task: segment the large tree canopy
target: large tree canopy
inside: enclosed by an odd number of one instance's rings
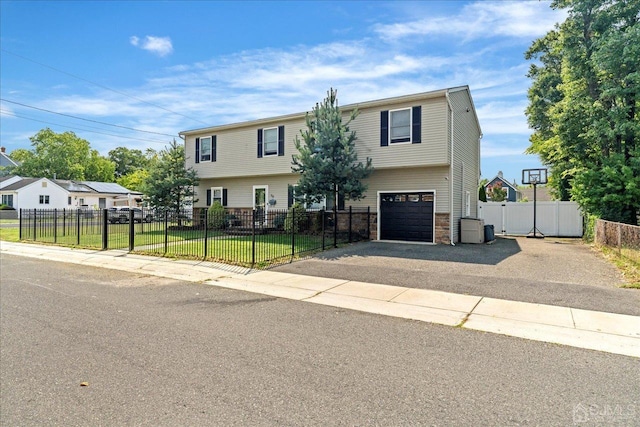
[[[108,152],[109,159],[116,164],[115,174],[116,180],[134,172],[143,169],[147,169],[157,156],[156,150],[148,149],[144,152],[138,149],[131,149],[124,147],[118,147]]]
[[[357,109],[352,111],[346,123],[342,123],[342,114],[338,105],[337,96],[337,91],[330,89],[327,96],[321,104],[316,104],[311,114],[307,113],[306,118],[307,129],[301,131],[302,141],[296,134],[295,143],[298,153],[293,156],[292,170],[301,175],[298,184],[298,191],[310,201],[319,202],[324,198],[344,197],[346,199],[355,200],[362,199],[367,186],[361,181],[370,175],[373,169],[371,159],[367,158],[366,163],[359,162],[355,148],[356,133],[350,130],[349,125],[358,115]]]
[[[638,115],[640,84],[640,3],[636,0],[557,0],[552,3],[553,8],[569,10],[567,19],[543,37],[535,41],[526,54],[527,59],[534,60],[528,75],[533,81],[528,93],[529,103],[526,112],[529,124],[534,131],[528,152],[539,155],[544,163],[550,167],[550,185],[562,200],[574,199],[588,212],[610,220],[636,224],[640,208],[640,119]]]
[[[114,178],[115,164],[108,159],[99,155],[97,151],[91,149],[88,141],[78,137],[72,132],[56,133],[46,127],[30,138],[33,148],[29,150],[18,150],[11,155],[21,163],[14,171],[17,175],[33,177],[41,177],[74,180],[113,182]]]
[[[148,202],[152,207],[177,213],[183,208],[192,204],[197,200],[193,200],[194,192],[194,187],[198,185],[199,181],[197,174],[192,168],[186,169],[185,164],[185,154],[183,145],[177,145],[175,139],[168,147],[161,152],[157,161],[153,163],[149,170],[149,175],[146,179],[142,188]]]

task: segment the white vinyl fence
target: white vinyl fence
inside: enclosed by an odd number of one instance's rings
[[[484,219],[485,225],[494,225],[494,234],[521,235],[526,235],[533,231],[534,213],[534,202],[479,202],[479,218]],[[536,229],[545,236],[570,237],[581,237],[583,233],[583,217],[577,203],[564,201],[549,201],[545,202],[537,202]]]

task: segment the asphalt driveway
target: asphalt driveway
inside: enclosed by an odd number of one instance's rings
[[[365,242],[327,251],[310,258],[274,268],[279,271],[306,275],[443,291],[520,301],[564,306],[624,314],[640,315],[640,290],[619,288],[623,281],[617,269],[579,239],[560,239],[556,238],[530,239],[523,237],[498,237],[493,244],[485,245],[459,244],[455,246],[441,245],[434,246],[380,242]]]

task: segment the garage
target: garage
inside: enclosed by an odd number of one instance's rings
[[[390,240],[424,242],[434,243],[434,208],[435,192],[394,192],[392,193],[380,193],[379,226],[381,240]]]

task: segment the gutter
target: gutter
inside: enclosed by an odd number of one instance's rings
[[[449,90],[445,94],[446,99],[449,110],[451,127],[450,134],[450,163],[449,168],[450,198],[449,196],[450,202],[450,245],[455,246],[453,239],[453,205],[454,207],[453,198],[453,149],[454,145],[453,141],[454,139],[454,124],[453,107],[452,107],[449,95]]]

